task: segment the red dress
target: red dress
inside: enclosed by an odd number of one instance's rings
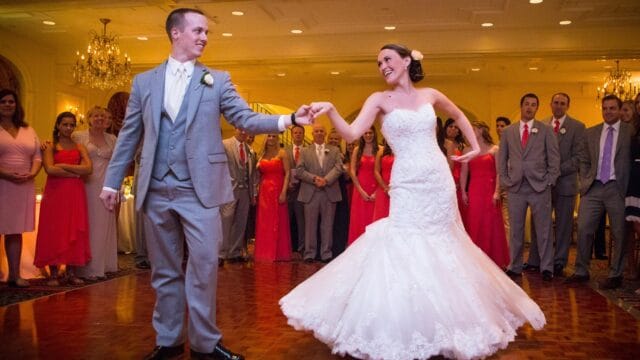
[[[260,185],[258,195],[256,229],[255,250],[254,257],[256,261],[285,261],[291,259],[291,246],[289,220],[287,202],[280,204],[278,198],[282,190],[284,181],[284,167],[281,159],[276,157],[268,160],[262,158],[259,162],[259,169],[261,176]]]
[[[467,209],[462,199],[462,194],[460,186],[461,166],[461,162],[454,161],[453,164],[452,173],[454,180],[456,188],[456,192],[458,207],[462,221],[466,228]],[[462,151],[456,148],[454,151],[454,155],[458,156],[462,155]]]
[[[374,206],[373,221],[383,218],[388,217],[389,211],[390,198],[388,194],[382,188],[378,187],[376,191],[375,205]],[[382,179],[383,179],[384,183],[388,184],[390,183],[391,171],[393,165],[394,159],[394,155],[386,155],[381,158],[380,170]]]
[[[47,265],[61,265],[84,266],[91,258],[88,226],[87,207],[84,183],[81,178],[60,177],[49,175],[47,179],[41,203],[34,264],[38,267],[43,267]],[[59,150],[54,153],[54,164],[62,163],[69,164],[79,164],[81,159],[79,149]]]
[[[505,233],[500,200],[494,205],[492,201],[496,186],[496,168],[494,155],[489,153],[473,158],[469,163],[468,203],[467,212],[467,232],[476,245],[484,251],[498,266],[505,268],[509,262],[509,250]]]
[[[360,235],[364,233],[366,226],[373,222],[373,213],[375,201],[365,201],[360,194],[354,187],[352,198],[350,213],[350,219],[348,240],[348,244],[353,243]],[[368,194],[373,194],[377,187],[377,183],[375,179],[374,172],[375,157],[368,155],[362,155],[360,161],[360,166],[358,170],[357,177],[361,187]]]

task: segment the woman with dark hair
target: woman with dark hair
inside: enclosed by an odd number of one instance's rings
[[[35,222],[35,195],[34,178],[41,168],[41,157],[39,140],[33,128],[29,127],[24,120],[24,113],[17,94],[13,90],[3,89],[0,93],[0,200],[0,235],[3,233],[8,264],[8,274],[7,283],[9,287],[25,287],[29,286],[28,282],[20,277],[20,261],[22,250],[22,233],[33,231]]]
[[[448,159],[452,156],[459,156],[464,152],[465,148],[464,138],[458,127],[453,119],[450,118],[446,120],[444,125],[445,141],[445,147],[447,150]],[[463,221],[466,225],[466,208],[463,203],[462,198],[462,193],[463,189],[460,188],[460,179],[461,163],[457,162],[449,161],[450,166],[456,188],[456,193],[458,201],[458,208]]]
[[[47,146],[44,151],[43,164],[48,175],[41,203],[36,249],[34,263],[38,268],[49,266],[50,276],[47,286],[59,286],[58,272],[61,265],[66,265],[67,281],[73,285],[79,285],[85,283],[75,275],[75,267],[86,265],[91,258],[89,239],[89,228],[86,197],[84,185],[81,177],[91,174],[92,170],[92,163],[84,145],[74,142],[71,137],[76,125],[76,116],[68,111],[59,114],[56,120],[53,132],[53,141],[51,146]]]
[[[390,199],[388,194],[390,181],[391,172],[394,160],[393,151],[384,138],[383,140],[383,145],[377,153],[375,161],[374,174],[378,187],[376,191],[373,217],[373,221],[389,216],[389,205]]]
[[[416,88],[413,83],[423,77],[416,74],[423,55],[399,45],[386,45],[378,54],[378,70],[390,88],[369,96],[356,119],[349,125],[330,102],[312,103],[310,110],[314,117],[327,114],[335,128],[349,142],[369,130],[376,118],[380,119],[382,133],[393,150],[395,157],[390,182],[390,215],[368,226],[365,233],[339,256],[299,285],[280,300],[280,305],[290,324],[297,329],[313,331],[316,337],[330,346],[333,353],[364,359],[426,359],[439,355],[454,358],[484,358],[505,347],[516,337],[516,329],[528,321],[538,330],[545,324],[545,318],[539,307],[497,266],[469,238],[457,213],[455,188],[448,164],[436,141],[436,109],[451,116],[469,141],[471,150],[452,160],[469,161],[480,149],[471,125],[463,113],[443,93],[431,88]]]
[[[460,185],[462,192],[462,199],[467,212],[466,228],[469,235],[476,245],[482,249],[499,267],[506,268],[509,262],[509,251],[502,216],[500,200],[500,188],[498,178],[498,167],[496,157],[498,149],[491,136],[489,127],[485,122],[475,121],[472,124],[478,142],[480,146],[480,153],[467,163],[463,163],[461,168]],[[468,192],[463,189],[467,189],[468,184]]]
[[[375,128],[371,126],[360,138],[357,145],[353,150],[351,160],[350,175],[353,182],[354,191],[351,200],[350,218],[348,240],[349,246],[363,233],[365,229],[373,220],[373,211],[375,203],[375,196],[377,185],[374,173],[375,157],[379,148]]]
[[[253,258],[257,261],[287,261],[291,259],[292,250],[291,245],[287,199],[287,193],[290,171],[286,153],[284,149],[279,147],[278,134],[267,134],[263,150],[257,165],[260,177],[256,210],[255,250]]]

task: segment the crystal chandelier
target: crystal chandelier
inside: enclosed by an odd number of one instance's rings
[[[117,35],[107,35],[106,28],[111,19],[101,18],[100,21],[104,26],[102,35],[97,34],[94,30],[90,32],[92,39],[87,47],[86,54],[82,54],[77,50],[77,59],[73,71],[73,75],[76,83],[86,85],[92,88],[97,88],[102,90],[106,90],[128,85],[131,78],[131,59],[125,54],[121,58]]]
[[[616,68],[610,71],[609,75],[605,79],[603,85],[597,88],[597,98],[598,100],[605,96],[612,94],[618,96],[622,101],[632,99],[635,94],[637,93],[638,89],[637,85],[631,82],[632,73],[625,69],[620,69],[619,60],[616,60]]]

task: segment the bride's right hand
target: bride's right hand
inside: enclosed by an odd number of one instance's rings
[[[310,112],[311,114],[314,119],[334,109],[334,105],[332,103],[328,102],[314,102],[310,104]]]

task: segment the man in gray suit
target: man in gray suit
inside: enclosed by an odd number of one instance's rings
[[[332,258],[333,225],[336,203],[342,199],[341,192],[337,181],[343,170],[339,148],[324,144],[326,132],[324,125],[314,123],[313,130],[314,143],[303,150],[300,157],[300,161],[297,167],[297,176],[301,181],[298,200],[304,203],[305,225],[305,241],[304,258],[305,262],[311,262],[315,259],[317,248],[318,216],[320,218],[320,230],[321,240],[320,257],[322,262],[329,262]]]
[[[602,112],[604,123],[588,128],[585,133],[585,146],[587,150],[580,163],[579,181],[581,198],[579,207],[578,226],[578,247],[574,274],[565,281],[570,283],[585,282],[589,280],[589,270],[594,234],[604,209],[609,215],[610,232],[614,246],[608,278],[601,283],[600,287],[604,289],[613,289],[622,286],[623,265],[626,243],[624,211],[625,213],[625,197],[629,180],[630,162],[631,130],[629,124],[620,121],[621,100],[614,95],[608,95],[602,99]]]
[[[256,160],[246,141],[249,135],[242,129],[236,127],[234,136],[223,141],[223,145],[227,156],[233,192],[233,201],[221,206],[223,240],[220,252],[220,257],[230,262],[245,262],[246,248],[245,234],[251,205],[256,203],[258,179],[258,174],[256,170]]]
[[[560,158],[557,140],[551,127],[535,119],[539,103],[538,97],[534,94],[524,94],[520,101],[521,113],[521,120],[507,127],[504,131],[500,141],[499,158],[500,185],[508,190],[510,229],[510,263],[506,272],[511,277],[520,276],[523,268],[522,262],[524,241],[524,231],[527,208],[531,208],[532,217],[538,236],[538,249],[541,259],[542,276],[545,281],[551,281],[553,276],[553,245],[551,235],[551,189],[560,173]]]
[[[292,145],[286,147],[285,150],[287,155],[287,159],[290,163],[291,174],[287,192],[288,206],[290,227],[292,247],[293,251],[299,253],[302,257],[304,250],[304,223],[304,205],[298,199],[300,186],[300,182],[296,175],[296,168],[299,162],[303,147],[305,132],[304,126],[295,126],[290,129],[291,133]]]
[[[219,206],[233,200],[229,169],[220,134],[220,115],[235,126],[254,132],[269,132],[282,131],[298,117],[301,123],[309,123],[308,107],[303,106],[295,114],[278,116],[254,113],[237,93],[227,73],[208,68],[195,60],[201,55],[207,43],[208,21],[201,11],[193,9],[175,9],[167,18],[166,29],[171,41],[170,58],[157,67],[134,77],[124,123],[107,171],[103,190],[100,196],[107,208],[113,209],[118,197],[118,189],[140,141],[144,139],[142,150],[135,207],[144,213],[144,224],[151,269],[151,283],[157,294],[152,323],[156,332],[156,346],[146,359],[164,359],[178,356],[183,353],[187,333],[184,322],[188,310],[188,333],[192,359],[244,359],[222,347],[221,334],[215,323],[218,249],[222,234]],[[189,255],[185,273],[183,268],[183,236],[186,241]]]
[[[557,93],[551,97],[551,105],[552,117],[545,121],[551,126],[558,141],[560,156],[560,175],[552,191],[552,204],[555,215],[555,235],[554,276],[563,276],[565,267],[568,261],[569,248],[572,242],[573,218],[578,187],[577,177],[580,159],[584,150],[584,134],[585,126],[579,121],[574,119],[567,114],[570,104],[570,96],[565,93]],[[537,238],[534,225],[531,232],[531,243],[527,266],[533,270],[539,270],[540,258],[537,247]]]

